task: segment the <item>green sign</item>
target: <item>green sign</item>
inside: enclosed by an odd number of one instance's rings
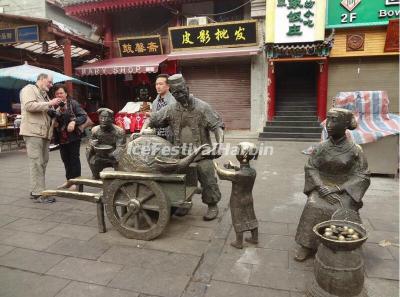
[[[394,19],[399,18],[399,4],[400,0],[327,0],[328,4],[327,13],[327,21],[326,28],[333,28],[358,27],[363,26],[378,26],[387,25],[390,19]]]

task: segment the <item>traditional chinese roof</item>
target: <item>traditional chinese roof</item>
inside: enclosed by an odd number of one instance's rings
[[[156,6],[170,4],[196,2],[201,0],[117,0],[119,1],[113,0],[56,0],[64,9],[67,15],[77,16],[83,16],[101,12],[121,10],[132,8],[151,6]]]
[[[334,40],[334,30],[324,41],[320,41],[305,43],[271,44],[266,44],[266,47],[265,47],[268,58],[291,57],[295,57],[314,56],[324,57],[329,56]]]

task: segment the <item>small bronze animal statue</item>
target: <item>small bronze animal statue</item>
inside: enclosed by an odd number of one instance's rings
[[[232,190],[230,200],[231,215],[234,229],[236,233],[236,240],[230,244],[235,248],[242,249],[243,247],[243,233],[246,231],[251,231],[251,237],[245,239],[248,243],[258,244],[258,223],[255,215],[253,201],[252,191],[256,176],[256,170],[250,167],[249,161],[253,159],[257,159],[258,151],[256,147],[253,143],[245,142],[241,142],[238,146],[238,152],[236,157],[240,164],[240,166],[234,166],[231,161],[223,166],[227,169],[234,169],[234,171],[222,169],[214,162],[217,174],[221,180],[228,180],[232,182]]]

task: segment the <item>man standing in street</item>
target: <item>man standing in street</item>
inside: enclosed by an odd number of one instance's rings
[[[212,145],[210,135],[210,131],[214,133],[218,147],[223,143],[223,130],[224,126],[222,120],[217,112],[213,110],[209,104],[189,94],[189,90],[183,77],[181,74],[175,74],[168,79],[172,94],[175,98],[176,102],[166,106],[157,112],[153,112],[147,122],[144,124],[143,129],[147,127],[157,128],[170,126],[173,134],[173,144],[180,147],[183,157],[191,152],[185,152],[185,148],[197,148],[204,144]],[[202,201],[209,206],[207,212],[203,217],[204,220],[212,220],[216,218],[218,214],[218,208],[217,204],[221,198],[221,194],[218,186],[213,163],[211,159],[203,159],[197,163],[197,170],[198,176],[202,189]]]
[[[172,95],[169,90],[169,86],[168,82],[169,74],[161,74],[157,76],[156,83],[156,90],[158,95],[152,104],[152,112],[157,112],[166,106],[176,102],[175,98]],[[156,135],[165,139],[173,143],[173,134],[170,127],[166,127],[164,128],[156,128]]]
[[[21,111],[22,118],[20,128],[20,135],[22,135],[26,144],[27,153],[29,161],[31,197],[35,202],[46,203],[56,202],[54,198],[41,196],[41,192],[45,190],[45,174],[49,156],[49,143],[52,136],[53,128],[53,118],[50,116],[55,114],[55,108],[61,101],[60,97],[50,100],[47,93],[53,84],[51,75],[43,73],[38,75],[36,84],[29,84],[22,89],[20,93]]]

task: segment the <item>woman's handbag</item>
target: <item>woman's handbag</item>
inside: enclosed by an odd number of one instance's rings
[[[82,124],[78,126],[78,129],[83,133],[86,128],[91,127],[94,125],[94,124],[88,115],[86,114],[87,119],[86,119],[85,123]]]

